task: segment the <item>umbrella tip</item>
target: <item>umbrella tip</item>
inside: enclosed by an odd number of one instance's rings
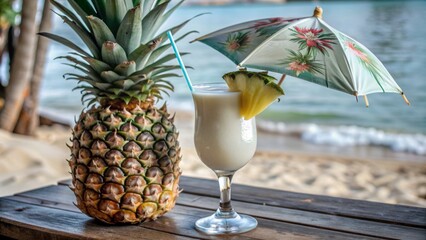
[[[407,98],[404,93],[401,93],[402,97],[406,104],[410,106],[411,104],[409,100]]]
[[[317,6],[314,11],[313,17],[320,18],[322,18],[322,15],[323,11],[321,7]]]
[[[368,108],[369,106],[369,102],[367,96],[368,95],[363,95],[366,107]]]

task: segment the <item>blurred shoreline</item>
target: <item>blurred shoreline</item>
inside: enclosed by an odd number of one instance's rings
[[[305,141],[301,138],[300,131],[288,132],[273,132],[269,129],[264,129],[259,121],[257,121],[258,137],[257,151],[274,152],[288,154],[320,155],[326,157],[336,157],[342,159],[347,159],[365,161],[396,162],[396,164],[407,164],[411,163],[416,164],[422,164],[426,166],[426,156],[422,155],[417,155],[412,153],[402,152],[396,152],[384,147],[363,145],[357,146],[348,146],[342,147],[337,145],[321,144],[312,143]],[[183,121],[178,121],[177,126],[185,130],[187,132],[193,133],[194,114],[193,111],[172,109],[171,112],[176,112],[177,119],[186,119]],[[184,142],[192,142],[192,134]]]
[[[394,153],[389,150],[381,150],[375,146],[370,149],[365,147],[340,149],[303,143],[299,136],[270,134],[261,130],[258,133],[258,146],[256,154],[248,164],[236,173],[234,182],[269,188],[308,193],[391,203],[421,206],[426,206],[426,163],[408,154]],[[65,146],[71,136],[71,128],[59,125],[39,127],[35,138],[16,135],[0,131],[0,196],[7,195],[56,183],[57,181],[71,178],[66,160],[69,156],[69,149]],[[189,111],[176,111],[175,123],[180,133],[179,139],[182,150],[183,159],[181,163],[183,175],[215,179],[214,173],[201,162],[197,156],[193,141],[193,130],[194,114]],[[175,112],[172,108],[170,112]]]
[[[291,128],[296,124],[307,124],[306,132],[317,129],[316,137],[311,135],[310,141],[323,141],[322,136],[333,137],[322,132],[322,126],[329,126],[337,130],[343,125],[360,127],[366,137],[370,128],[387,133],[407,134],[414,136],[419,132],[426,138],[426,108],[422,107],[426,103],[422,89],[426,87],[426,82],[421,80],[425,74],[424,61],[424,55],[417,55],[414,61],[411,49],[421,52],[425,49],[424,41],[425,31],[421,23],[426,3],[409,1],[403,3],[386,1],[341,1],[337,4],[333,2],[321,2],[328,23],[354,37],[372,50],[383,62],[412,102],[409,108],[397,94],[373,94],[369,96],[371,106],[367,109],[361,101],[357,104],[354,97],[288,76],[283,85],[286,94],[279,103],[272,104],[258,119],[262,119],[279,123],[284,123]],[[183,7],[170,19],[171,23],[178,23],[201,12],[211,12],[212,14],[205,15],[190,23],[187,29],[200,31],[199,35],[195,34],[179,42],[179,51],[192,53],[185,60],[185,64],[196,69],[189,72],[194,83],[221,81],[223,73],[235,70],[235,65],[218,52],[200,43],[187,43],[192,39],[231,24],[256,19],[278,16],[289,17],[304,16],[311,13],[316,3],[304,1],[285,4],[247,4],[213,7]],[[62,74],[75,71],[58,60],[52,60],[56,57],[67,53],[68,49],[52,42],[41,93],[41,107],[51,109],[55,113],[66,115],[72,123],[74,115],[78,115],[82,108],[78,91],[71,91],[77,82],[59,80]],[[170,79],[176,89],[167,100],[171,107],[192,111],[192,98],[182,78]],[[59,17],[55,17],[55,27],[52,31],[69,39],[75,39],[75,36]],[[331,139],[340,144],[347,139]],[[404,147],[412,145],[409,141],[405,141]],[[399,31],[411,38],[403,38]],[[391,138],[386,135],[384,139],[386,141]],[[347,133],[338,132],[341,136]],[[400,144],[395,141],[395,147]],[[351,147],[347,145],[341,148]]]
[[[330,126],[306,123],[297,124],[293,123],[275,122],[257,117],[258,141],[258,147],[266,150],[292,152],[309,152],[317,154],[348,156],[359,158],[408,162],[426,163],[426,135],[420,134],[397,133],[385,132],[377,129],[354,126]],[[63,125],[74,126],[74,119],[79,116],[68,112],[62,112],[44,108],[41,111],[41,115]],[[178,114],[186,116],[193,125],[193,110],[192,105],[187,107],[177,106],[168,107]]]
[[[260,129],[258,131],[258,148],[263,150],[302,154],[306,153],[311,154],[317,154],[325,156],[353,159],[368,161],[385,161],[389,162],[394,161],[402,163],[415,163],[426,164],[426,157],[423,155],[419,155],[403,152],[396,152],[384,147],[378,146],[367,146],[363,145],[359,146],[346,146],[344,147],[326,144],[316,144],[304,141],[299,134],[278,134]]]

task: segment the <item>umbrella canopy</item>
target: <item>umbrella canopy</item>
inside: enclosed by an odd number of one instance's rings
[[[270,18],[246,22],[222,29],[194,40],[202,42],[219,51],[240,67],[247,67],[290,75],[330,88],[356,96],[379,92],[391,92],[401,94],[406,102],[409,103],[401,89],[377,57],[364,46],[350,37],[336,30],[322,20],[322,9],[317,6],[312,17],[292,18]]]

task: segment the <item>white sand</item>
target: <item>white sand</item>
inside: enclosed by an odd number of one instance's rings
[[[253,160],[236,174],[234,182],[270,188],[293,191],[392,203],[426,206],[426,164],[422,163],[398,161],[345,157],[341,155],[326,155],[322,154],[292,151],[283,152],[260,146]],[[39,129],[36,138],[32,138],[14,135],[0,131],[0,196],[7,195],[55,183],[60,180],[70,178],[68,166],[66,160],[70,154],[66,144],[72,132],[65,127],[55,126],[53,127],[43,127]],[[176,124],[180,132],[180,142],[182,147],[183,159],[181,167],[184,175],[215,179],[214,174],[197,157],[192,139],[193,131],[193,117],[192,113],[178,112],[176,120]],[[261,132],[258,137],[264,137]]]
[[[59,126],[50,128],[40,128],[35,139],[18,135],[14,135],[0,130],[0,196],[8,195],[19,192],[51,184],[55,184],[59,181],[69,177],[68,170],[68,165],[65,159],[70,155],[65,145],[65,141],[69,138],[70,130]]]

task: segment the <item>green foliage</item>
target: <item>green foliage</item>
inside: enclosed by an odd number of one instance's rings
[[[128,11],[120,25],[118,29],[117,36],[117,42],[122,46],[126,46],[126,53],[130,53],[137,48],[141,44],[142,26],[142,22],[141,11],[140,6],[136,6],[135,8]]]
[[[12,7],[12,0],[0,0],[0,27],[4,24],[14,25],[15,23],[15,19],[18,14],[18,12],[14,11]]]
[[[169,30],[176,35],[193,17],[158,34],[160,29],[173,13],[184,2],[181,1],[170,7],[171,0],[67,0],[70,8],[66,7],[57,0],[51,0],[52,3],[61,14],[57,13],[76,34],[88,48],[90,52],[87,52],[75,43],[63,37],[48,33],[39,33],[70,48],[75,52],[67,56],[62,57],[83,74],[65,74],[66,79],[79,81],[76,89],[80,89],[82,93],[82,100],[90,105],[103,98],[116,99],[121,99],[126,102],[136,99],[143,101],[150,97],[155,97],[161,99],[163,94],[168,95],[168,91],[173,91],[173,85],[165,79],[180,76],[170,72],[179,69],[178,65],[168,64],[176,58],[167,52],[171,46],[167,40],[166,32]],[[195,31],[189,31],[177,37],[178,42]]]

